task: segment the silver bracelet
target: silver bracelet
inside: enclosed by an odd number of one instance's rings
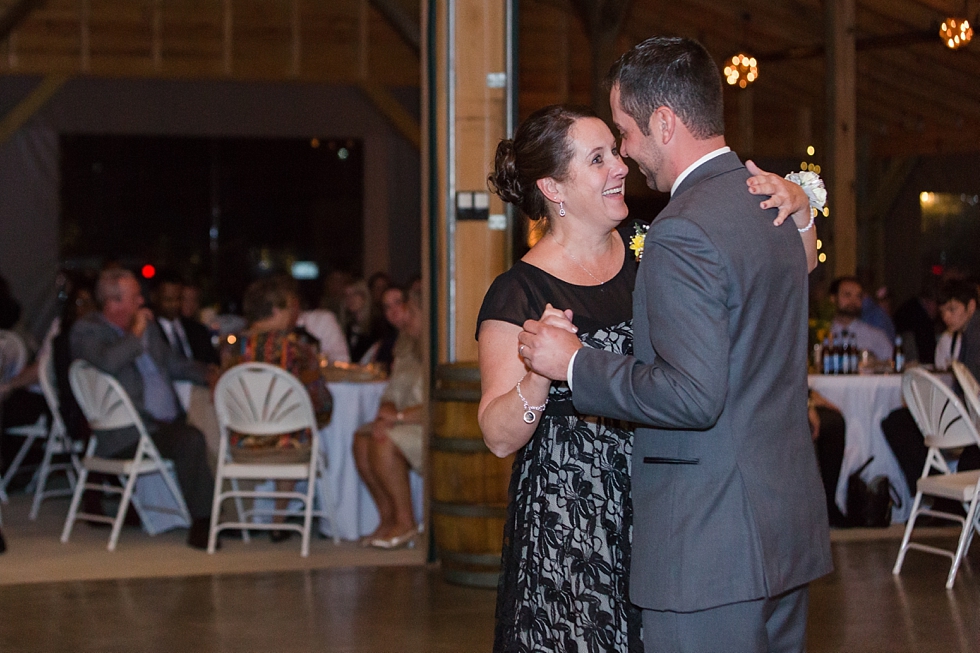
[[[531,406],[521,392],[520,382],[517,382],[516,389],[517,393],[523,404],[524,412],[523,417],[523,421],[528,424],[534,423],[536,416],[533,411],[544,411],[547,405],[547,397],[545,403],[539,406]]]

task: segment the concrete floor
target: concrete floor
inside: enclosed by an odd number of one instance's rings
[[[0,587],[0,651],[7,653],[85,652],[280,653],[331,652],[465,653],[490,651],[492,637],[494,592],[444,584],[436,567],[435,566],[342,568],[185,577],[20,584]],[[835,542],[836,572],[812,585],[809,653],[980,653],[980,556],[976,546],[960,572],[954,591],[945,591],[946,559],[912,551],[900,578],[890,575],[898,543],[890,540]]]

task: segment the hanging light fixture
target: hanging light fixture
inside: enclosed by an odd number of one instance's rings
[[[734,86],[736,85],[744,89],[750,84],[758,79],[758,70],[756,58],[743,53],[740,53],[733,56],[724,69],[727,83]]]
[[[955,50],[967,45],[972,40],[973,30],[968,20],[964,18],[948,17],[941,24],[939,33],[945,45],[950,49]]]

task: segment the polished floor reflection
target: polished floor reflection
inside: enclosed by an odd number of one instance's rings
[[[494,592],[444,584],[436,567],[366,567],[187,577],[20,584],[0,587],[0,648],[4,653],[87,652],[282,653],[311,652],[360,653],[364,652],[455,653],[489,651],[492,638]],[[835,542],[836,572],[812,586],[809,651],[813,653],[980,653],[980,546],[971,551],[952,591],[944,590],[947,562],[940,557],[912,552],[899,579],[890,574],[898,542],[890,540]]]

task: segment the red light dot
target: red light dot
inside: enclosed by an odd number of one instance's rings
[[[141,272],[142,276],[146,279],[150,279],[154,277],[156,273],[155,266],[148,264],[141,267]]]
[[[944,267],[941,265],[933,265],[931,268],[932,275],[937,276],[941,276],[944,272]]]

